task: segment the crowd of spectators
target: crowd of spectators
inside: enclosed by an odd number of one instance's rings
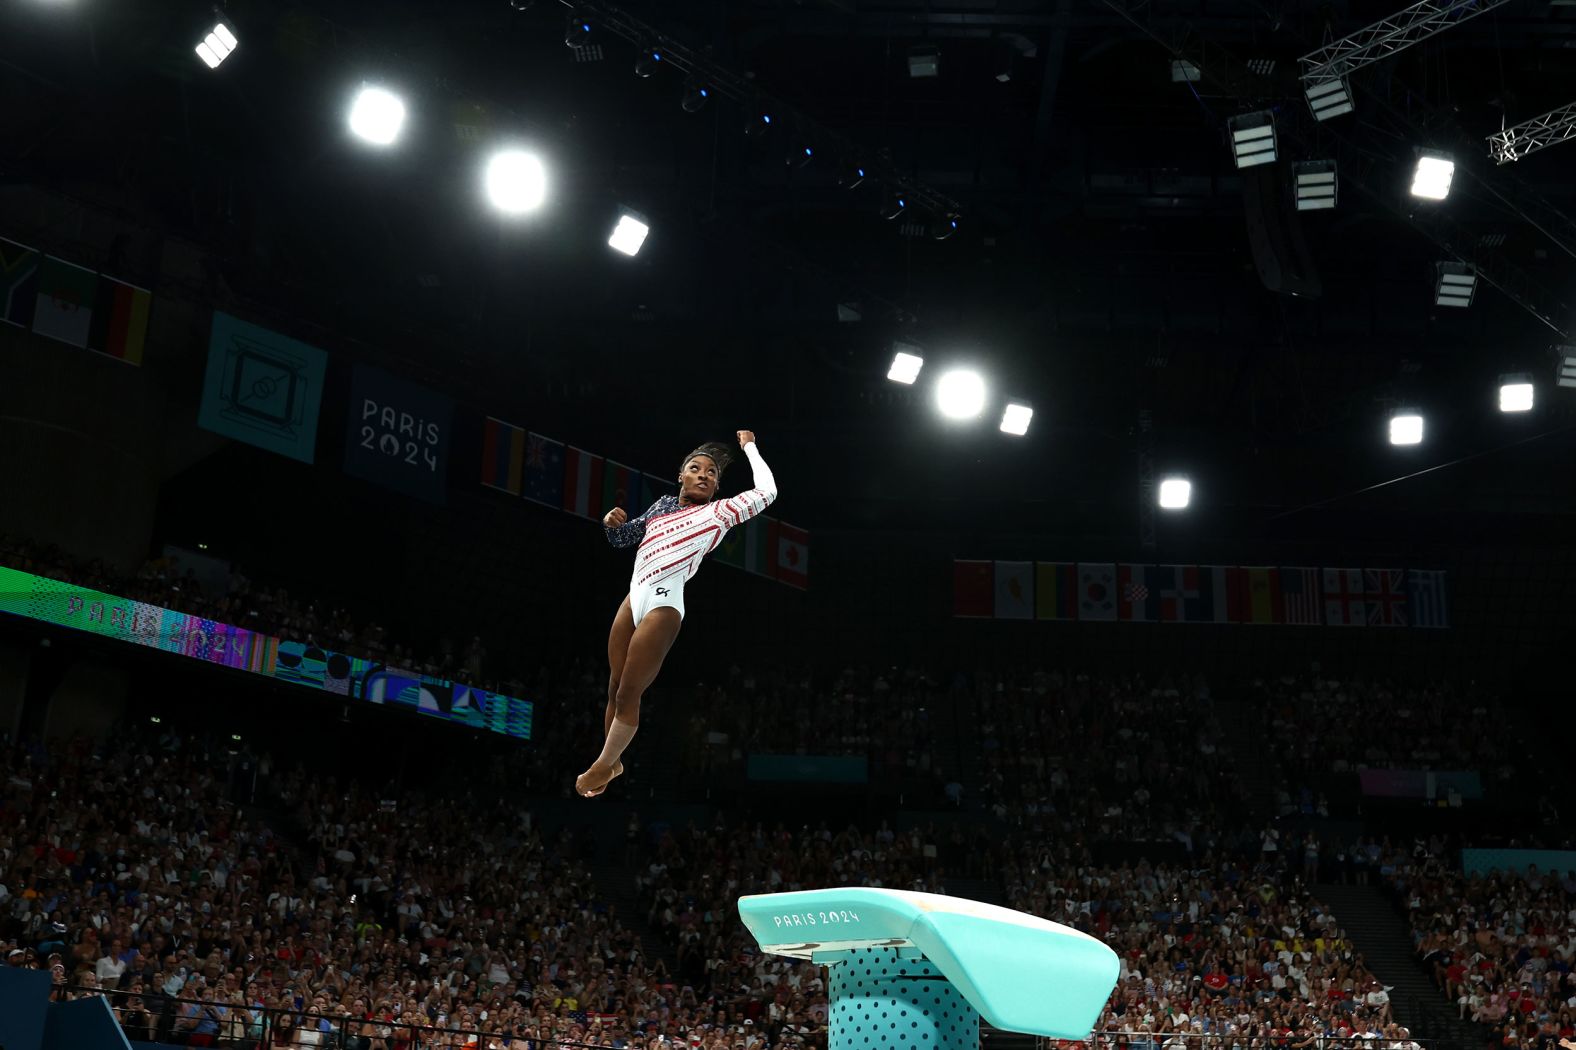
[[[1514,740],[1487,696],[1472,686],[1441,682],[1424,686],[1402,685],[1390,681],[1290,675],[1253,681],[1253,704],[1262,714],[1263,739],[1274,765],[1294,794],[1317,789],[1333,774],[1350,774],[1363,769],[1478,770],[1486,780],[1502,780],[1514,774]]]
[[[935,678],[920,669],[849,667],[821,675],[807,667],[733,667],[721,681],[697,687],[687,699],[686,763],[698,774],[738,775],[750,753],[866,757],[872,781],[905,784],[914,792],[936,794],[958,774],[958,753],[941,745],[954,738],[951,697]]]
[[[1492,1026],[1500,1046],[1541,1050],[1559,1039],[1576,1039],[1576,871],[1498,870],[1467,876],[1440,843],[1418,841],[1407,848],[1387,849],[1381,872],[1407,914],[1418,956],[1462,1017]]]
[[[478,635],[465,642],[441,637],[434,651],[419,651],[372,620],[360,620],[348,610],[292,595],[287,589],[252,581],[239,569],[200,575],[173,555],[148,560],[134,575],[120,574],[102,560],[73,558],[59,547],[0,532],[0,565],[126,598],[323,647],[352,656],[374,659],[411,671],[452,678],[518,695],[522,683],[504,680],[489,664],[485,645]]]
[[[810,1036],[823,1029],[828,1012],[825,984],[816,967],[781,957],[762,955],[738,918],[737,901],[740,895],[847,886],[882,887],[945,893],[947,865],[960,864],[971,844],[957,825],[944,832],[932,827],[895,830],[885,822],[872,831],[850,826],[835,831],[824,823],[793,830],[781,824],[770,827],[756,821],[732,827],[720,816],[710,827],[654,828],[639,864],[635,883],[650,926],[674,949],[680,978],[711,989],[734,1015],[772,1030],[784,1026],[797,1037]],[[631,830],[634,835],[647,834],[636,821]]]
[[[1179,1045],[1233,1047],[1360,1045],[1416,1046],[1392,1016],[1388,991],[1371,973],[1330,910],[1308,893],[1295,865],[1205,856],[1177,865],[1144,861],[1112,867],[1096,865],[1072,846],[1050,844],[1006,846],[1002,873],[1009,905],[1078,928],[1109,943],[1122,960],[1118,984],[1090,1039],[1097,1046],[1159,1047]]]
[[[527,811],[497,803],[508,768],[492,766],[431,794],[374,792],[309,768],[277,769],[270,758],[247,756],[282,807],[271,824],[244,817],[231,795],[234,754],[169,732],[156,738],[124,732],[109,741],[5,746],[0,767],[0,954],[8,964],[50,971],[61,995],[109,994],[129,1035],[196,1045],[255,1046],[265,1035],[275,1045],[411,1050],[420,1047],[486,1047],[568,1041],[643,1048],[681,1042],[708,1050],[770,1050],[759,1030],[746,1031],[706,989],[677,984],[597,894],[585,862],[586,844],[567,833],[544,834]],[[818,1030],[799,1018],[772,1029],[781,1050]]]
[[[1242,795],[1207,684],[1188,677],[1152,681],[1134,673],[1101,677],[1037,671],[1014,674],[981,673],[954,688],[960,709],[972,711],[966,720],[977,725],[983,802],[993,813],[1032,838],[1074,842],[1171,843],[1189,852],[1204,852],[1241,824]]]

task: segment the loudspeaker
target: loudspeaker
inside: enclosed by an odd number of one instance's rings
[[[1292,184],[1280,164],[1266,164],[1239,170],[1243,191],[1247,233],[1257,272],[1265,287],[1271,291],[1303,298],[1318,298],[1322,293],[1322,285],[1302,232]]]

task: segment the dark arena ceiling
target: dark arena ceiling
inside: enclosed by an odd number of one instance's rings
[[[235,0],[222,8],[242,43],[230,62],[210,72],[191,53],[213,11],[203,3],[5,0],[0,26],[0,178],[113,213],[138,232],[116,247],[128,272],[156,273],[158,238],[190,240],[211,256],[214,293],[290,330],[389,364],[483,408],[653,468],[702,439],[752,425],[806,497],[782,513],[813,528],[955,527],[981,506],[1015,532],[1132,528],[1138,448],[1199,480],[1201,520],[1223,533],[1271,530],[1317,503],[1351,520],[1375,510],[1477,529],[1486,515],[1569,528],[1576,391],[1555,388],[1552,352],[1576,327],[1576,142],[1496,167],[1486,135],[1576,100],[1576,5],[1512,0],[1353,74],[1354,113],[1320,124],[1303,101],[1298,56],[1399,10],[1390,2],[1056,0],[1043,3],[746,0],[625,4],[617,15],[729,73],[755,94],[747,104],[720,94],[693,115],[679,106],[685,78],[671,67],[637,78],[635,44],[607,27],[608,5],[588,5],[589,47],[565,47],[566,5],[495,0]],[[1282,185],[1291,160],[1335,158],[1342,181],[1336,210],[1295,214],[1315,282],[1297,296],[1269,291],[1254,266],[1243,178],[1233,165],[1226,121],[1268,109],[1278,124]],[[1027,438],[939,424],[923,393],[884,380],[894,339],[919,345],[934,364],[966,359],[1037,411]],[[497,142],[529,143],[550,167],[549,205],[527,222],[503,222],[482,203],[476,169]],[[368,80],[402,91],[412,114],[408,136],[389,152],[360,148],[343,129],[351,91]],[[1455,153],[1455,191],[1438,205],[1415,201],[1406,190],[1418,148]],[[938,242],[921,207],[888,222],[879,211],[894,184],[956,204],[959,231]],[[1476,300],[1466,311],[1434,305],[1435,264],[1450,258],[1481,268]],[[654,232],[638,258],[615,257],[603,242],[620,205],[648,215]],[[1403,401],[1428,413],[1426,446],[1399,453],[1383,441],[1386,412]],[[1502,417],[1493,406],[1498,375],[1533,372],[1540,404],[1528,417]],[[939,76],[910,77],[913,49],[935,49]],[[1366,494],[1350,492],[1456,459],[1465,462]],[[888,173],[849,190],[839,179],[855,163]],[[1196,83],[1172,81],[1178,55],[1204,67]],[[767,135],[743,134],[757,108],[778,114]],[[33,215],[6,214],[7,229],[40,237]],[[802,168],[784,162],[807,145],[816,155]]]

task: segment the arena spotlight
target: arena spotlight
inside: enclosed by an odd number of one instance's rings
[[[838,185],[846,189],[852,190],[862,184],[867,179],[867,170],[862,164],[851,164],[846,167],[838,179]]]
[[[1535,391],[1531,376],[1524,374],[1501,375],[1498,400],[1499,410],[1504,413],[1529,412],[1534,406]]]
[[[1418,413],[1411,410],[1399,410],[1389,419],[1389,440],[1392,445],[1416,445],[1422,443],[1424,431],[1424,418]]]
[[[400,98],[388,90],[373,86],[364,86],[353,101],[348,120],[350,129],[359,138],[374,145],[383,146],[390,145],[396,141],[402,129],[406,114],[405,106]]]
[[[1026,434],[1034,412],[1030,406],[1014,403],[1009,403],[1004,410],[999,428],[1002,432],[1017,436],[1022,436]]]
[[[959,218],[955,213],[950,213],[937,219],[931,226],[931,237],[938,241],[946,240],[958,230]]]
[[[1233,116],[1228,121],[1232,150],[1236,165],[1239,169],[1274,162],[1276,158],[1276,141],[1273,115],[1269,110]]]
[[[1455,165],[1453,159],[1449,154],[1424,149],[1419,154],[1411,187],[1411,195],[1425,199],[1442,200],[1449,195]]]
[[[609,246],[620,253],[633,257],[638,253],[649,232],[649,225],[642,217],[632,212],[624,211],[608,239]]]
[[[887,379],[900,383],[910,385],[915,382],[923,366],[923,360],[920,356],[898,350],[895,354],[887,375]]]
[[[1349,87],[1343,78],[1336,77],[1307,85],[1305,89],[1305,97],[1316,120],[1321,121],[1352,112],[1353,104]]]
[[[1463,308],[1469,307],[1473,300],[1477,278],[1475,267],[1456,261],[1443,261],[1436,264],[1436,305]]]
[[[534,0],[509,0],[509,6],[514,10],[518,12],[523,12],[529,10],[534,4]]]
[[[643,50],[637,59],[634,69],[635,75],[642,78],[648,78],[654,74],[661,65],[662,57],[660,51],[654,48],[648,48]]]
[[[1336,205],[1338,185],[1335,160],[1302,161],[1294,165],[1294,179],[1296,206],[1297,210],[1316,210],[1333,209]]]
[[[890,221],[899,217],[907,209],[907,201],[901,193],[894,192],[888,195],[882,205],[880,213],[882,218]]]
[[[964,369],[955,369],[945,373],[938,379],[935,390],[936,404],[939,411],[949,419],[965,420],[977,417],[984,408],[986,397],[986,390],[983,378],[975,371]]]
[[[210,69],[215,69],[238,48],[238,39],[229,25],[221,20],[215,24],[195,48],[196,54]]]
[[[591,26],[589,20],[577,14],[571,14],[566,22],[564,37],[564,44],[571,48],[578,48],[586,46],[589,42],[591,34]]]
[[[1558,386],[1568,388],[1576,388],[1576,346],[1560,346],[1555,349],[1557,364],[1556,382]]]
[[[705,106],[710,96],[710,89],[692,78],[686,82],[681,99],[681,107],[685,113],[696,113]]]
[[[1170,510],[1181,510],[1188,508],[1191,497],[1191,483],[1188,478],[1178,475],[1163,477],[1158,485],[1157,500],[1159,508]]]
[[[771,128],[773,121],[769,113],[762,112],[753,116],[745,125],[745,133],[747,137],[757,138],[763,135]]]
[[[537,155],[518,149],[506,149],[494,154],[488,162],[485,172],[485,184],[488,198],[497,209],[508,215],[520,215],[533,211],[544,202],[546,191],[546,176],[544,167]]]

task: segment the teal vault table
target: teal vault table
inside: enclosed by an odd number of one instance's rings
[[[883,889],[849,887],[740,897],[741,920],[765,952],[827,965],[829,1050],[978,1050],[980,1017],[999,1029],[1065,1039],[1086,1038],[1118,979],[1119,959],[1105,943],[1068,927],[998,906],[935,894]]]

